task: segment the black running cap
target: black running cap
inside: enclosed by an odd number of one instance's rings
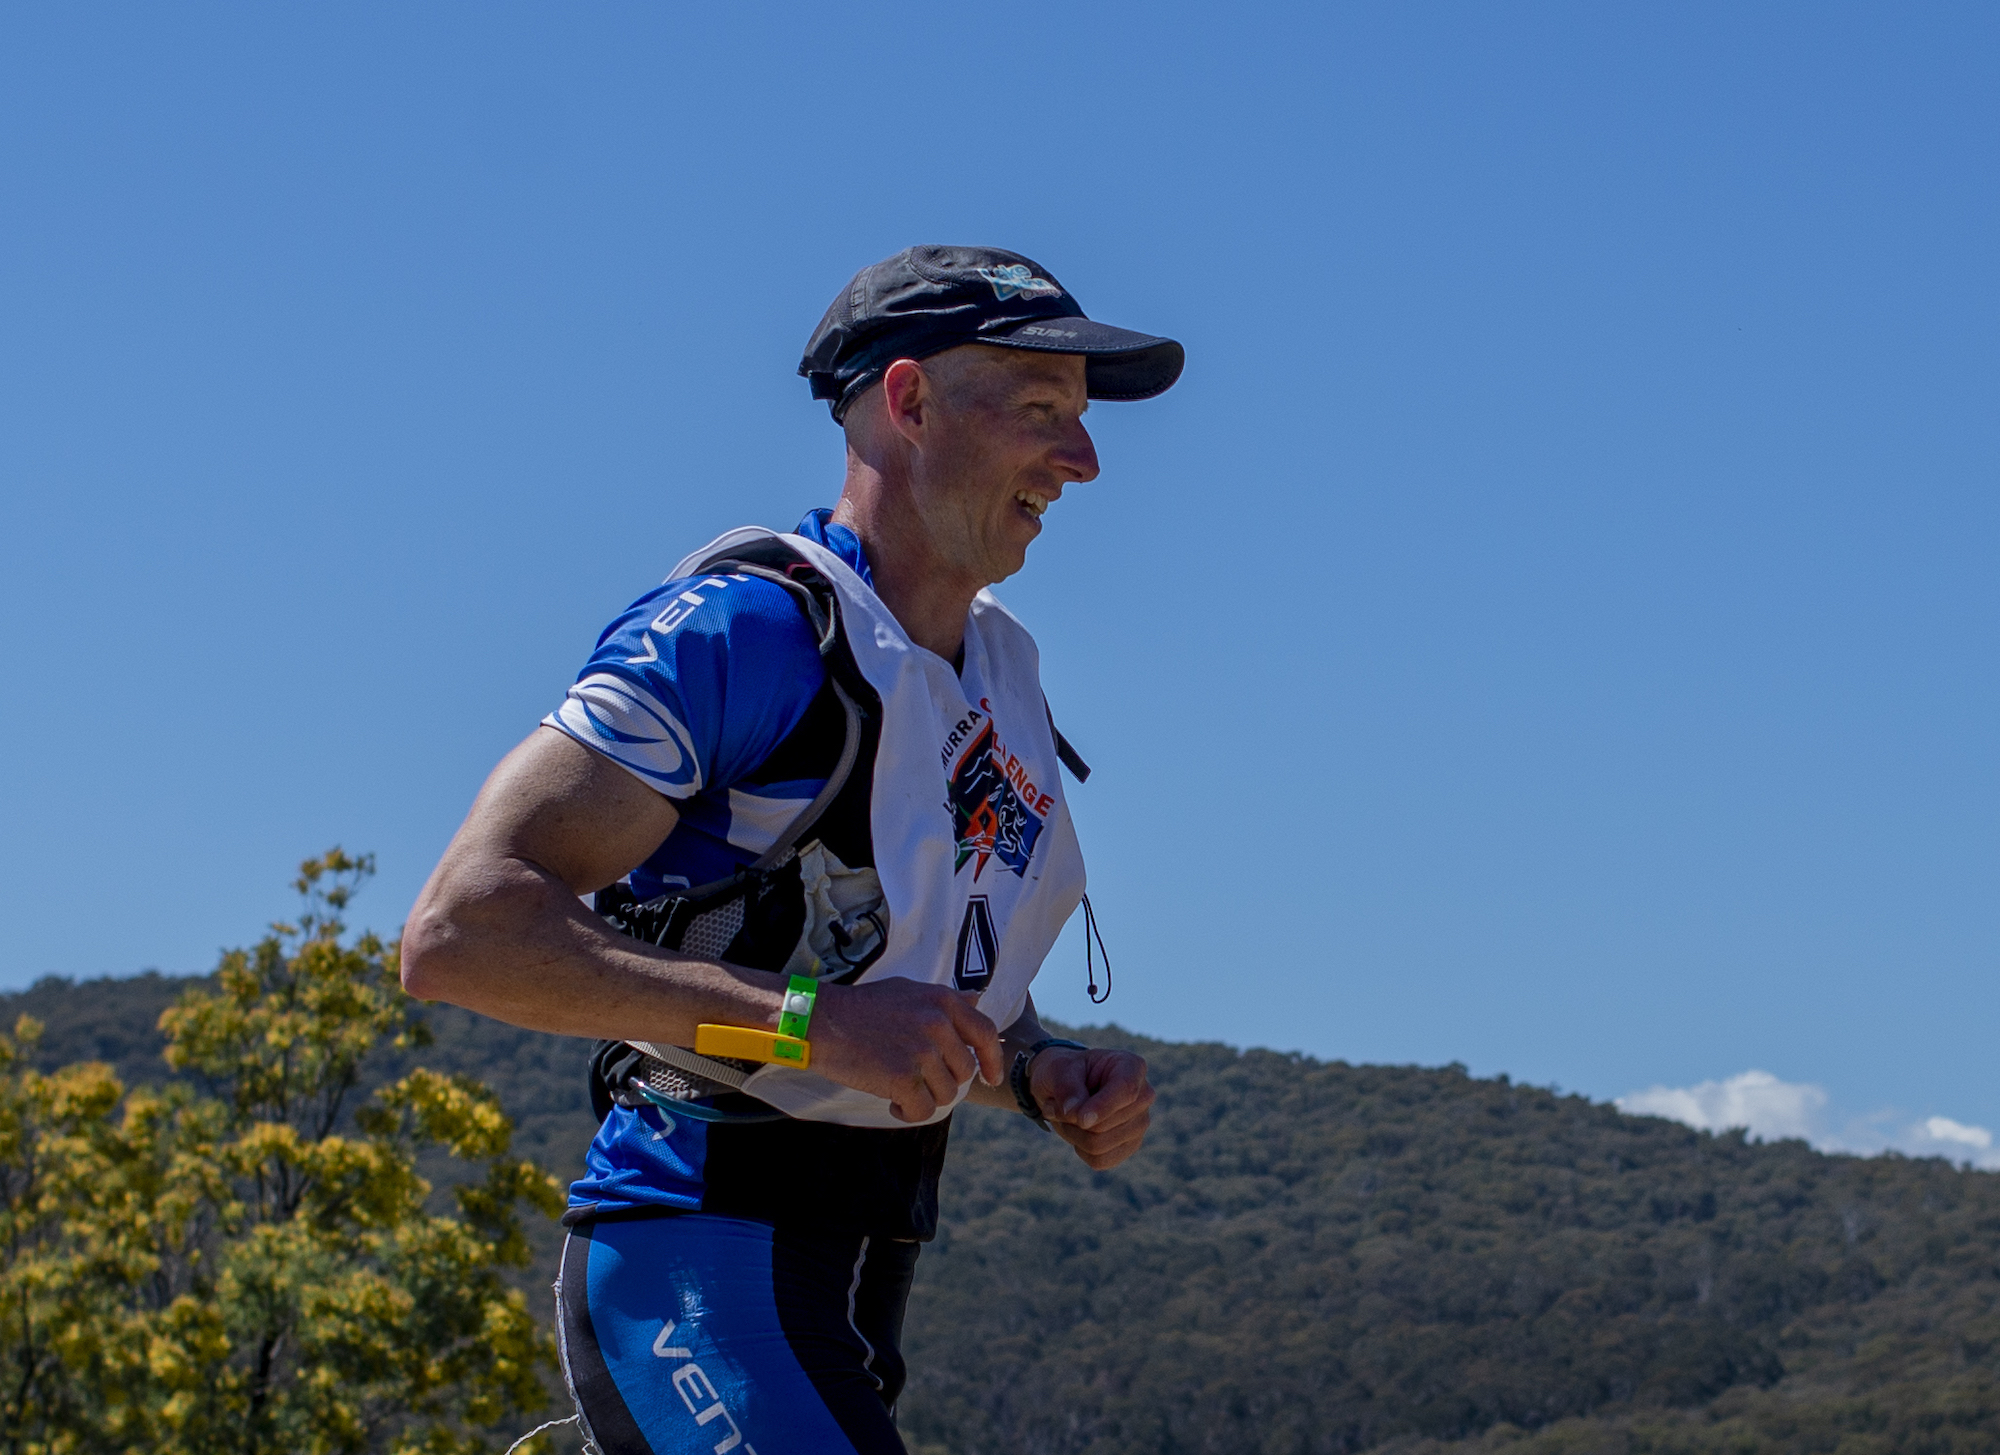
[[[1087,393],[1091,399],[1122,401],[1151,398],[1169,389],[1183,371],[1184,349],[1177,341],[1116,328],[1086,318],[1079,304],[1039,265],[1017,253],[991,248],[921,244],[860,271],[830,306],[810,339],[798,372],[810,381],[813,398],[828,400],[834,420],[898,358],[919,359],[969,342],[1086,356]]]

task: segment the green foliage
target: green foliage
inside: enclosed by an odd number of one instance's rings
[[[944,1231],[921,1261],[904,1342],[912,1374],[900,1416],[914,1455],[1295,1455],[1367,1449],[1410,1455],[1731,1455],[1739,1452],[1952,1455],[2000,1450],[2000,1177],[1917,1159],[1826,1157],[1794,1141],[1763,1146],[1447,1068],[1357,1067],[1219,1046],[1162,1044],[1099,1029],[1085,1038],[1142,1049],[1162,1092],[1149,1147],[1121,1169],[1095,1174],[1018,1116],[972,1108],[958,1114],[942,1192]],[[426,1066],[485,1078],[518,1123],[516,1142],[574,1176],[590,1134],[581,1045],[436,1006]],[[31,1010],[51,1027],[31,1059],[46,1071],[88,1055],[136,1057],[126,1005],[158,1006],[163,984],[143,979],[76,986],[48,983],[0,1002],[0,1014]],[[356,1091],[406,1080],[416,1051],[380,1042]],[[560,1233],[538,1219],[524,1229],[535,1261],[521,1282],[547,1289]],[[68,1093],[76,1106],[96,1095],[85,1077]]]
[[[21,1064],[40,1039],[41,1024],[22,1015],[12,1040],[0,1036],[0,1258],[0,1318],[4,1318],[5,1362],[0,1367],[0,1432],[13,1452],[65,1452],[80,1448],[65,1432],[80,1427],[86,1414],[86,1392],[70,1376],[64,1357],[73,1332],[97,1315],[89,1287],[102,1251],[92,1241],[65,1235],[75,1186],[111,1162],[116,1140],[105,1119],[119,1099],[120,1087],[101,1065],[82,1065],[45,1076]]]
[[[921,1264],[905,1340],[912,1378],[901,1408],[913,1444],[963,1455],[1029,1451],[1084,1455],[1243,1450],[1286,1455],[1376,1449],[1664,1452],[2000,1449],[2000,1178],[1927,1161],[1822,1156],[1799,1142],[1759,1145],[1451,1069],[1355,1067],[1259,1052],[1129,1041],[1148,1055],[1161,1094],[1149,1147],[1122,1168],[1094,1174],[1016,1117],[960,1115],[944,1189],[947,1229]]]
[[[12,1044],[0,1039],[0,1349],[7,1377],[0,1396],[0,1446],[11,1455],[94,1455],[98,1452],[401,1452],[452,1455],[491,1448],[480,1432],[543,1408],[553,1343],[504,1273],[530,1261],[518,1206],[556,1212],[560,1190],[549,1174],[510,1154],[511,1122],[478,1081],[414,1067],[363,1097],[363,1070],[378,1044],[408,1049],[424,1040],[397,982],[393,949],[369,934],[347,939],[339,914],[372,865],[335,850],[301,868],[302,915],[249,950],[227,953],[212,982],[191,987],[160,1018],[167,1062],[180,1076],[162,1088],[125,1090],[107,1065],[85,1062],[45,1074],[24,1063],[39,1029],[24,1019]],[[435,1210],[417,1159],[437,1148],[483,1173],[452,1188],[455,1212]]]

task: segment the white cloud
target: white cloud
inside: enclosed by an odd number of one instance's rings
[[[1992,1148],[1993,1136],[1989,1129],[1960,1123],[1948,1118],[1933,1116],[1922,1124],[1922,1130],[1931,1139],[1962,1144],[1982,1150]]]
[[[1629,1114],[1662,1116],[1702,1130],[1717,1131],[1740,1127],[1763,1139],[1800,1138],[1815,1142],[1821,1134],[1821,1117],[1829,1097],[1817,1084],[1785,1082],[1768,1072],[1752,1069],[1722,1081],[1708,1081],[1684,1088],[1656,1086],[1615,1099],[1615,1105]]]
[[[1910,1145],[1903,1148],[1921,1155],[1943,1155],[1955,1161],[1967,1161],[1986,1170],[2000,1170],[2000,1152],[1994,1149],[1994,1134],[1985,1127],[1961,1123],[1947,1117],[1933,1116],[1910,1130]]]
[[[1655,1086],[1614,1099],[1614,1104],[1627,1114],[1661,1116],[1706,1131],[1719,1131],[1741,1127],[1760,1139],[1801,1138],[1823,1151],[1872,1155],[1891,1150],[1915,1156],[1939,1157],[1989,1170],[2000,1170],[2000,1150],[1990,1129],[1937,1115],[1915,1124],[1900,1124],[1899,1114],[1885,1110],[1849,1122],[1844,1129],[1835,1131],[1827,1121],[1828,1093],[1815,1083],[1788,1083],[1767,1072],[1752,1069],[1721,1081],[1707,1081],[1686,1087]]]

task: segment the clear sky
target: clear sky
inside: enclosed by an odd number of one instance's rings
[[[380,855],[356,918],[393,931],[489,766],[557,701],[606,620],[689,549],[739,522],[787,526],[837,489],[840,436],[792,373],[810,326],[854,269],[916,241],[995,243],[1043,261],[1097,318],[1185,341],[1187,376],[1165,399],[1092,411],[1105,473],[1063,499],[1006,599],[1039,634],[1054,711],[1098,774],[1073,795],[1118,988],[1093,1014],[1073,933],[1044,972],[1039,999],[1056,1016],[1371,1061],[1448,1062],[1610,1097],[1651,1088],[1819,1090],[1819,1126],[1998,1128],[2000,444],[2000,12],[1988,5],[509,5],[13,6],[0,57],[0,980],[202,968],[285,911],[291,865],[333,842]]]

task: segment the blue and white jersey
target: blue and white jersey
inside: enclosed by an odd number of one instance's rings
[[[674,834],[629,878],[640,899],[721,879],[758,858],[811,801],[825,779],[768,780],[758,772],[774,749],[797,727],[825,680],[810,628],[790,595],[772,583],[744,575],[673,579],[640,597],[606,629],[562,705],[542,721],[612,760],[677,804],[681,818]],[[872,586],[872,576],[859,538],[822,508],[807,515],[795,533],[826,547]]]

